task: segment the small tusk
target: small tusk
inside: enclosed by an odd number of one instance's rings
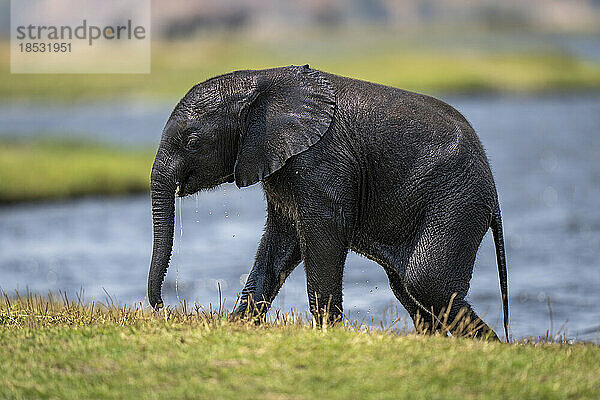
[[[163,308],[164,306],[165,305],[161,302],[159,303],[157,303],[154,308],[155,308],[156,312],[157,311]]]
[[[176,196],[179,195],[180,191],[180,186],[181,185],[177,184],[175,194]]]

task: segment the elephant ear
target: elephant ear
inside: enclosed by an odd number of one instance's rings
[[[244,106],[246,128],[241,135],[234,172],[237,187],[249,186],[269,176],[282,167],[289,158],[306,150],[320,139],[330,127],[335,109],[335,96],[331,85],[321,72],[311,69],[306,65],[301,67],[293,66],[256,72],[253,89]]]

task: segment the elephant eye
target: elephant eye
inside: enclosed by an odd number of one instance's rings
[[[200,139],[197,135],[193,134],[191,134],[187,139],[186,145],[184,146],[187,151],[194,152],[198,151],[200,148],[200,144],[201,140]]]

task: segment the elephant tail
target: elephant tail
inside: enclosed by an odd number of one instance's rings
[[[498,205],[493,213],[490,226],[492,230],[494,240],[497,262],[502,299],[503,317],[503,323],[507,343],[509,339],[508,322],[509,312],[507,278],[507,270],[503,230],[500,209]]]

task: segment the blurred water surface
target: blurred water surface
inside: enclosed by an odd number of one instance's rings
[[[600,96],[596,95],[534,98],[446,98],[472,122],[487,150],[496,179],[503,213],[508,257],[511,310],[511,332],[516,336],[543,335],[552,327],[555,333],[565,321],[568,337],[593,340],[600,329],[600,173]],[[83,288],[88,299],[106,301],[106,292],[121,303],[145,302],[146,282],[152,240],[149,196],[118,199],[93,198],[59,203],[15,205],[0,207],[0,287],[10,293],[15,289],[39,292],[62,290],[72,294]],[[227,304],[231,308],[250,268],[264,224],[265,203],[259,186],[238,190],[234,185],[225,185],[215,190],[186,198],[178,205],[183,226],[176,229],[173,261],[164,287],[165,299],[169,304],[177,304],[177,296],[190,302],[218,304],[218,286]],[[67,108],[60,107],[5,105],[0,108],[0,135],[15,134],[29,136],[58,132],[63,136],[81,136],[123,144],[156,145],[163,125],[170,112],[170,106],[158,104],[90,104]],[[385,274],[378,265],[354,254],[349,254],[344,280],[344,306],[350,317],[388,323],[393,316],[406,314],[390,291]],[[488,232],[479,251],[469,296],[474,307],[496,328],[501,328],[500,294],[492,239]],[[307,311],[305,280],[301,265],[286,282],[276,301],[275,307]],[[552,309],[552,320],[549,315],[548,300]]]

